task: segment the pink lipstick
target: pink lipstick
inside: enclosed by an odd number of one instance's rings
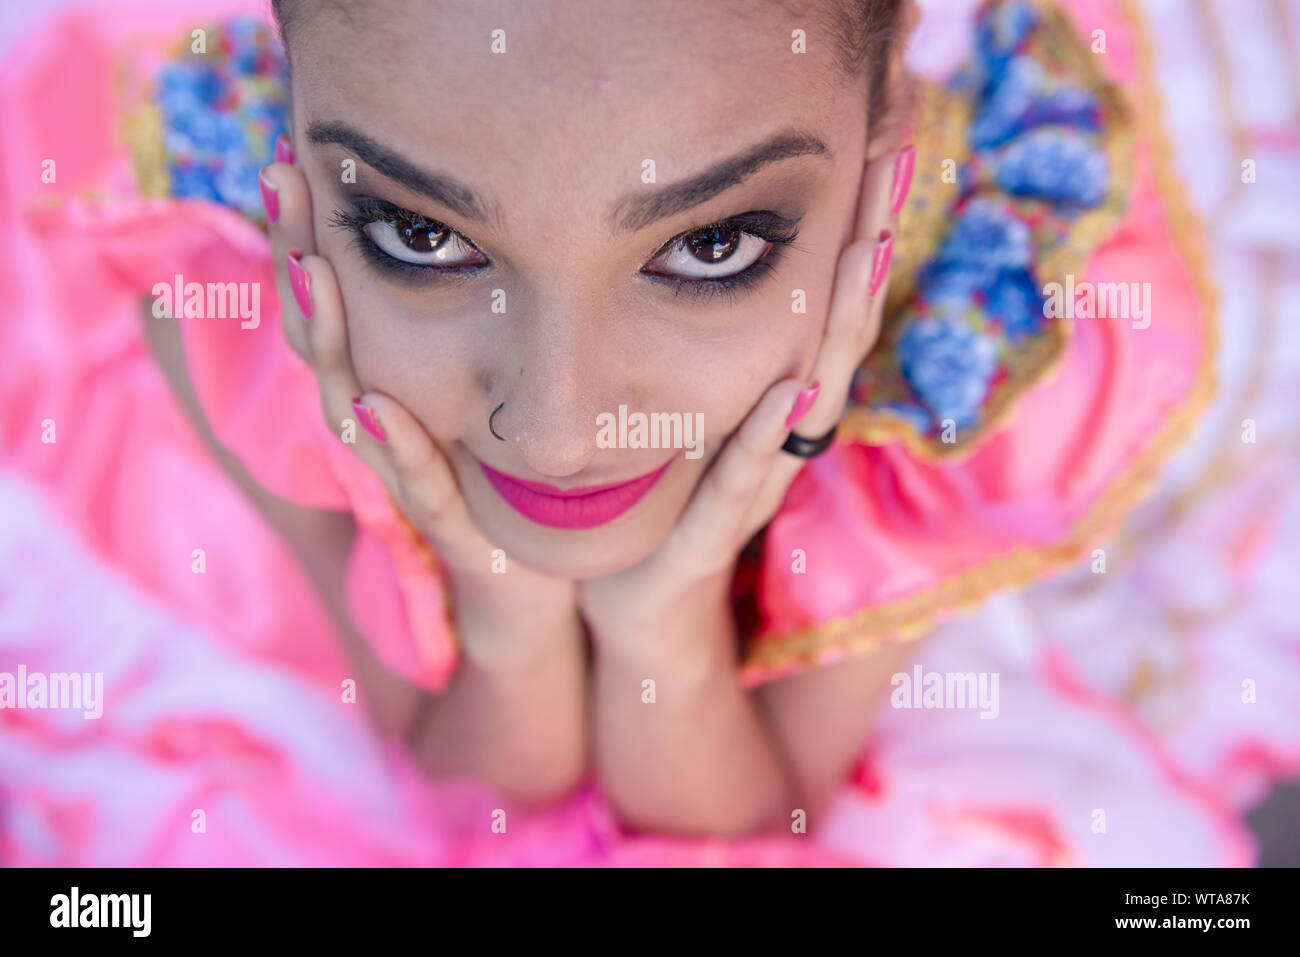
[[[672,460],[652,472],[625,482],[581,487],[564,490],[551,485],[517,478],[495,470],[480,461],[480,466],[489,482],[502,498],[524,517],[546,526],[568,529],[590,528],[608,523],[633,507],[655,485]]]

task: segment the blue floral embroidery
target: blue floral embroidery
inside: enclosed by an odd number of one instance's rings
[[[983,100],[970,128],[969,138],[973,149],[985,149],[999,145],[1017,132],[1024,117],[1028,114],[1035,101],[1035,95],[1042,83],[1043,73],[1040,67],[1031,61],[1017,60],[1009,63],[1001,74],[995,74],[983,91]]]
[[[1035,280],[1027,269],[1001,272],[987,291],[985,305],[987,313],[998,320],[1009,340],[1016,342],[1040,332],[1046,322],[1043,306],[1044,299]]]
[[[1102,113],[1098,95],[1079,86],[1050,59],[1053,47],[1040,43],[1041,14],[1033,5],[1017,0],[986,4],[977,17],[975,58],[953,81],[973,99],[969,160],[960,170],[951,228],[934,254],[918,271],[914,296],[898,320],[892,349],[912,402],[896,393],[881,395],[870,407],[904,418],[923,435],[936,436],[948,418],[962,431],[978,424],[993,383],[999,382],[1017,351],[1057,320],[1046,316],[1038,261],[1047,246],[1063,238],[1073,217],[1106,201],[1113,174],[1101,143]],[[861,375],[855,381],[855,395],[861,387],[869,396],[871,377]]]
[[[998,343],[991,336],[978,334],[964,319],[944,316],[917,319],[910,324],[897,344],[896,349],[902,370],[926,408],[941,425],[944,419],[952,419],[959,430],[970,426],[976,419],[997,365]]]
[[[1105,154],[1099,151],[1087,136],[1079,132],[1054,128],[1042,128],[1028,133],[1008,145],[998,158],[996,180],[999,187],[1011,194],[1037,196],[1050,202],[1095,206],[1104,199],[1110,178],[1109,163]]]
[[[287,74],[279,42],[263,22],[243,17],[206,30],[207,53],[193,53],[188,43],[157,75],[155,100],[163,119],[163,144],[172,196],[202,199],[225,204],[254,219],[263,214],[256,176],[260,168],[271,161],[275,138],[286,129]]]
[[[1009,61],[1004,73],[994,75],[981,86],[977,77],[982,74],[971,74],[959,82],[961,86],[972,88],[982,99],[977,116],[971,126],[970,141],[973,148],[979,150],[994,148],[1026,130],[1041,126],[1077,127],[1094,134],[1100,130],[1099,105],[1093,93],[1053,80],[1039,62],[1025,57]]]
[[[967,264],[947,265],[931,260],[926,266],[920,277],[920,284],[925,290],[925,305],[933,309],[945,308],[959,310],[972,306],[977,293],[990,282],[992,273],[989,269]]]
[[[1029,5],[1022,3],[1007,3],[988,7],[975,22],[975,43],[977,51],[977,60],[989,66],[995,71],[1003,67],[1009,58],[1022,47],[1038,21],[1035,11]]]
[[[1012,215],[1005,200],[986,197],[976,197],[959,212],[955,223],[936,254],[934,264],[939,270],[954,266],[974,268],[983,271],[987,282],[998,270],[1025,268],[1031,264],[1034,253],[1031,232],[1027,225]]]

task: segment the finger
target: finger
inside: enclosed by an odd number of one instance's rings
[[[382,393],[371,391],[361,396],[359,414],[366,417],[366,409],[374,416],[369,422],[385,436],[383,447],[396,479],[397,493],[405,514],[434,542],[441,558],[456,568],[486,568],[493,547],[472,520],[453,472],[445,457],[421,423],[397,401]]]
[[[809,378],[823,385],[817,401],[793,431],[800,436],[812,439],[821,436],[838,421],[853,373],[867,351],[873,324],[869,290],[872,274],[878,260],[880,243],[864,239],[849,246],[842,253],[837,272],[827,324]]]
[[[355,373],[351,360],[343,302],[334,271],[327,259],[314,255],[295,256],[296,249],[285,254],[294,290],[295,309],[308,318],[301,321],[304,344],[304,358],[314,371],[318,382],[323,414],[330,429],[345,439],[351,433],[355,441],[349,442],[353,451],[384,480],[392,492],[397,493],[395,473],[385,453],[381,436],[369,429],[352,403],[363,391]]]
[[[867,304],[859,307],[866,314],[869,337],[866,345],[841,346],[852,360],[844,363],[834,359],[816,364],[814,375],[825,375],[834,386],[833,399],[824,401],[821,394],[809,413],[792,432],[805,438],[818,438],[835,428],[843,414],[854,374],[869,350],[879,328],[888,291],[890,264],[887,251],[883,262],[878,259],[879,243],[873,260],[878,261],[879,281],[876,293]],[[809,460],[791,453],[781,453],[773,466],[746,525],[748,534],[752,535],[767,522],[780,506],[791,484]]]
[[[682,517],[661,553],[670,568],[687,571],[692,577],[700,577],[721,570],[729,565],[741,544],[746,517],[788,433],[788,423],[797,398],[809,388],[809,383],[788,378],[769,388],[729,440],[698,486]]]
[[[878,159],[867,173],[863,201],[865,228],[877,231],[872,239],[858,241],[845,248],[839,260],[827,327],[810,377],[824,385],[812,408],[792,431],[803,438],[818,438],[831,430],[842,417],[853,377],[878,337],[887,295],[894,237],[897,233],[895,166],[892,156],[888,163]],[[789,487],[808,460],[791,454],[779,455],[746,521],[747,534],[752,535],[776,513]]]
[[[824,434],[839,420],[853,375],[877,336],[884,297],[883,283],[872,295],[872,279],[885,268],[892,257],[892,240],[896,231],[891,221],[890,196],[894,175],[893,155],[875,160],[865,171],[857,218],[859,234],[853,243],[844,249],[838,260],[827,323],[809,380],[823,383],[817,402],[794,431],[798,436],[815,438]]]
[[[260,173],[281,304],[282,328],[292,348],[315,370],[321,395],[322,411],[332,431],[362,428],[351,444],[355,453],[377,473],[389,491],[439,544],[445,557],[453,560],[470,547],[479,561],[490,548],[471,522],[450,468],[421,425],[397,402],[379,393],[363,393],[351,361],[345,313],[337,279],[329,262],[316,254],[310,192],[305,176],[294,164],[287,144],[277,144],[277,160]]]
[[[304,359],[305,338],[302,326],[303,317],[293,295],[285,257],[289,249],[297,249],[305,255],[316,253],[312,220],[312,205],[308,183],[301,169],[293,164],[291,150],[278,144],[276,153],[278,160],[259,171],[259,184],[268,219],[268,231],[276,273],[282,330],[292,348]]]

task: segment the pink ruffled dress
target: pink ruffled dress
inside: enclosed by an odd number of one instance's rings
[[[748,687],[927,633],[926,671],[999,671],[1003,704],[998,721],[957,710],[887,712],[865,737],[859,767],[813,834],[731,841],[678,839],[623,829],[592,781],[555,807],[525,813],[474,780],[426,780],[400,746],[382,743],[340,688],[353,676],[317,594],[286,546],[210,454],[143,341],[142,316],[156,284],[244,281],[276,288],[253,180],[284,120],[278,52],[260,3],[99,5],[52,19],[20,42],[0,80],[4,174],[0,205],[11,252],[0,260],[5,338],[0,398],[0,672],[103,672],[104,714],[0,708],[0,856],[9,863],[70,865],[313,864],[408,865],[1249,864],[1254,850],[1230,800],[1208,784],[1213,762],[1191,769],[1120,700],[1078,673],[1069,649],[1024,651],[988,615],[940,624],[988,599],[1095,555],[1153,481],[1214,393],[1215,306],[1189,212],[1168,171],[1139,20],[1125,3],[1081,0],[1063,4],[995,2],[952,28],[930,16],[921,26],[968,40],[963,70],[924,87],[915,191],[904,214],[884,338],[859,375],[837,445],[806,467],[777,516],[743,558],[734,593],[747,638],[739,679]],[[216,439],[263,489],[300,506],[351,511],[359,525],[346,576],[353,620],[382,663],[414,684],[438,692],[458,666],[436,555],[395,511],[381,484],[322,423],[314,377],[283,342],[273,294],[255,327],[236,318],[177,318],[196,401]],[[1068,276],[1071,283],[1147,283],[1158,292],[1148,317],[1045,316],[1041,289]],[[205,23],[208,52],[198,63],[189,53],[194,24]],[[1106,25],[1106,56],[1088,50],[1095,23]],[[507,833],[493,833],[492,812],[509,810]],[[1110,837],[1098,839],[1096,809],[1107,809]],[[53,182],[34,175],[53,159]]]

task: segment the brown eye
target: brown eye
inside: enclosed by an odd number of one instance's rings
[[[739,246],[743,233],[739,228],[714,226],[698,231],[685,242],[692,255],[702,262],[711,264],[723,261],[730,257]]]
[[[403,219],[394,222],[394,227],[402,243],[413,252],[428,253],[435,251],[450,235],[448,227],[427,223],[421,220]]]
[[[413,216],[395,216],[374,220],[364,227],[364,232],[379,249],[393,259],[412,265],[463,267],[487,265],[488,260],[481,252],[449,227]]]
[[[701,228],[683,236],[643,268],[651,274],[681,279],[720,279],[739,274],[764,257],[773,247],[773,243],[737,225],[723,224]]]

